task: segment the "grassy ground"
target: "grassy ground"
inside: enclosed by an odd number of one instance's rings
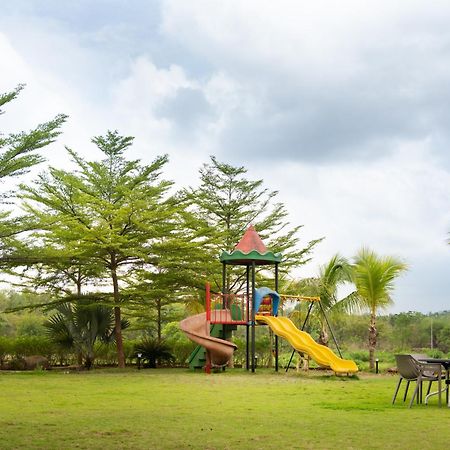
[[[223,373],[207,375],[179,369],[135,371],[99,370],[88,373],[69,373],[41,372],[0,374],[0,449],[76,449],[305,449],[373,449],[378,448],[439,449],[448,448],[450,437],[450,408],[438,408],[436,399],[429,405],[415,405],[409,410],[401,401],[393,407],[390,402],[398,377],[382,375],[360,375],[357,379],[337,378],[332,376],[276,373],[260,370],[254,375],[237,369]]]

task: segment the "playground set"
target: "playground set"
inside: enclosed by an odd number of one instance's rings
[[[278,293],[278,267],[282,260],[282,254],[269,252],[252,225],[250,226],[232,252],[223,251],[219,258],[222,263],[222,293],[212,294],[209,284],[206,285],[206,312],[186,318],[180,322],[180,327],[187,337],[199,345],[189,359],[190,368],[203,367],[208,374],[212,368],[226,367],[237,347],[230,339],[233,331],[239,326],[246,326],[246,369],[255,372],[256,367],[255,342],[255,326],[260,325],[268,325],[275,335],[274,349],[275,371],[279,371],[278,338],[283,337],[294,347],[286,372],[288,370],[295,352],[308,356],[320,366],[331,370],[337,374],[355,374],[358,370],[354,361],[343,359],[319,297],[287,296]],[[314,304],[318,304],[331,332],[339,354],[339,357],[328,347],[317,343],[304,329]],[[282,297],[310,301],[308,312],[301,330],[288,318],[278,316],[280,301]],[[236,294],[227,292],[227,265],[237,265],[245,267],[246,283],[245,294]],[[256,266],[273,265],[275,269],[274,290],[267,287],[255,288]]]

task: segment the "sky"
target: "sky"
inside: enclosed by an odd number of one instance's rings
[[[189,0],[17,0],[0,5],[0,93],[12,90],[20,82],[27,87],[0,118],[1,132],[25,131],[62,113],[70,115],[59,140],[45,151],[50,165],[67,166],[66,145],[89,159],[99,156],[91,138],[117,128],[121,134],[136,136],[130,156],[148,163],[165,152],[171,158],[164,175],[180,187],[193,186],[198,182],[198,170],[213,154],[221,161],[247,168],[250,179],[263,179],[266,187],[279,191],[278,199],[288,207],[291,225],[302,225],[301,242],[326,237],[315,249],[312,261],[298,272],[299,277],[313,276],[337,252],[350,259],[363,247],[402,259],[410,269],[396,282],[391,313],[414,310],[426,313],[450,309],[450,150],[450,2],[417,0],[400,1],[316,0],[312,2],[293,0]]]

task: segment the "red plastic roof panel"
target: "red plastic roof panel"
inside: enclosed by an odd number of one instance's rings
[[[236,244],[235,250],[239,250],[244,253],[249,253],[255,250],[261,254],[267,253],[267,249],[260,237],[256,231],[253,225],[250,225],[237,245]]]
[[[282,259],[281,253],[275,253],[268,251],[252,224],[246,231],[241,239],[232,252],[223,251],[220,257],[220,261],[226,264],[245,265],[249,265],[254,263],[258,265],[263,265],[280,263]]]

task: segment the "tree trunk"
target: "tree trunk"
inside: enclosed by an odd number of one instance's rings
[[[162,327],[161,308],[161,299],[157,299],[156,301],[157,311],[157,335],[158,343],[162,342],[161,341],[162,335],[162,330],[161,332]]]
[[[274,346],[274,337],[273,332],[270,328],[269,331],[269,355],[267,367],[272,369],[273,365],[274,353],[275,353]]]
[[[93,354],[89,353],[86,356],[85,363],[84,365],[87,370],[90,370],[92,367],[94,362],[94,358],[95,358]]]
[[[115,329],[115,335],[118,363],[118,368],[125,368],[125,357],[124,353],[123,344],[121,324],[121,310],[119,304],[120,297],[119,294],[119,289],[116,269],[114,266],[111,270],[111,275],[113,283],[113,289],[115,308],[114,306]]]
[[[319,344],[326,346],[328,346],[329,340],[329,336],[325,327],[323,323],[322,325],[318,341]]]
[[[115,327],[115,336],[117,353],[118,361],[118,368],[125,368],[125,357],[124,353],[123,344],[121,324],[121,310],[119,306],[114,307]]]
[[[78,272],[76,280],[76,285],[78,299],[79,298],[81,297],[82,289],[82,281],[81,276],[80,269],[78,269]]]
[[[374,358],[377,341],[377,337],[378,333],[376,327],[376,319],[375,312],[372,312],[371,315],[370,319],[369,332],[369,366],[370,370],[374,370],[375,366],[375,363]]]

